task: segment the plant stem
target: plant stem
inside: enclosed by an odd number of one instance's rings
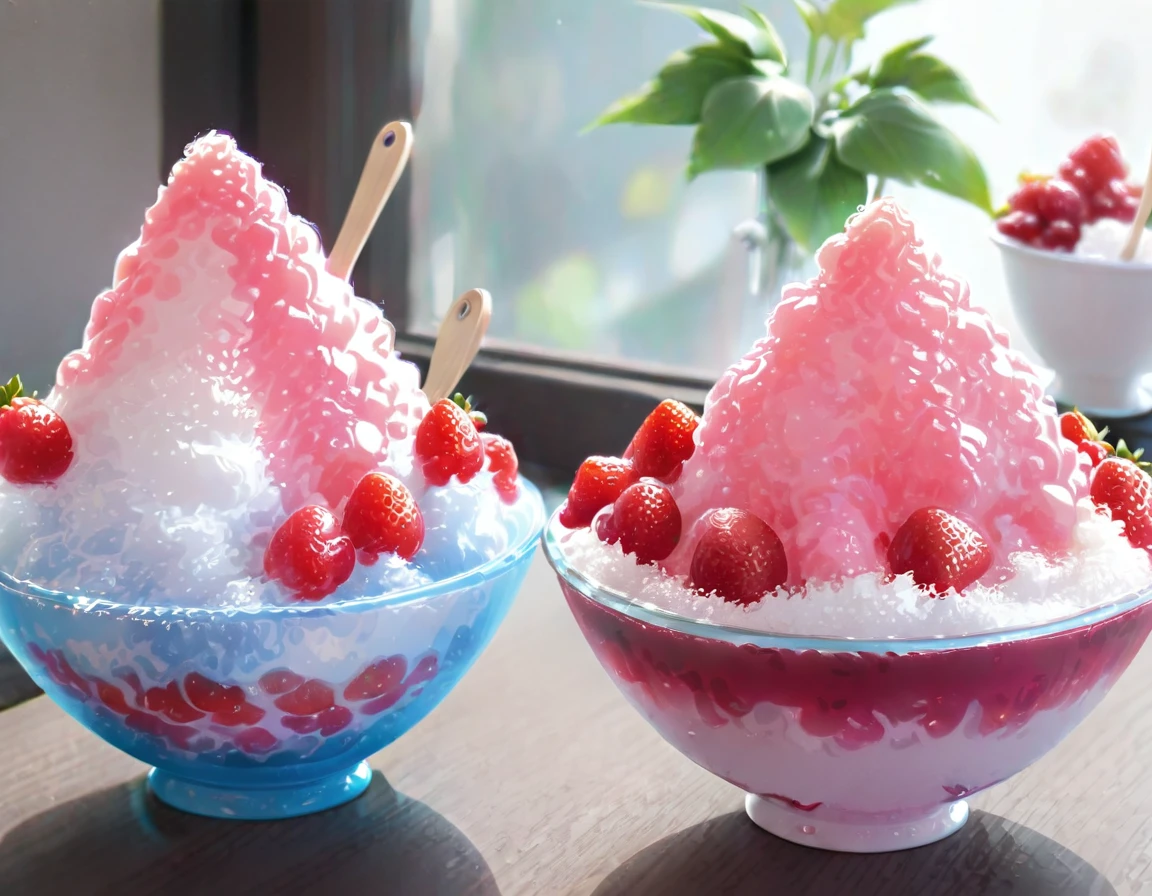
[[[820,77],[820,81],[823,85],[831,76],[835,66],[835,61],[841,45],[837,42],[833,42],[824,62]]]
[[[882,176],[877,175],[877,178],[871,201],[878,199],[883,195],[883,191],[886,185],[886,178]]]
[[[810,88],[813,87],[813,79],[815,71],[817,50],[818,48],[818,39],[816,34],[811,33],[809,37],[807,58],[806,63],[806,75],[805,82]]]

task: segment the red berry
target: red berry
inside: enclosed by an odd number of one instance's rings
[[[1147,549],[1152,548],[1152,479],[1134,463],[1126,459],[1110,456],[1095,468],[1091,484],[1091,496],[1096,505],[1108,509],[1112,518],[1123,523],[1125,535],[1134,546]]]
[[[592,456],[583,462],[578,471],[559,516],[560,523],[570,529],[588,526],[599,509],[614,503],[624,490],[638,479],[630,461],[614,457]]]
[[[1116,179],[1123,179],[1127,174],[1127,167],[1123,159],[1118,143],[1114,137],[1098,134],[1087,139],[1070,153],[1068,157],[1059,167],[1060,176],[1066,181],[1076,187],[1085,197]]]
[[[653,482],[638,482],[625,489],[614,503],[610,516],[605,517],[597,535],[610,544],[619,542],[625,554],[634,554],[639,563],[652,563],[666,558],[678,544],[681,532],[681,516],[671,492],[663,486]]]
[[[709,512],[703,519],[703,532],[694,550],[690,568],[689,580],[693,588],[703,593],[715,593],[728,602],[747,605],[756,602],[785,583],[788,575],[787,561],[782,543],[773,529],[755,514],[735,508],[721,508]]]
[[[242,689],[237,686],[225,686],[194,672],[188,674],[184,680],[184,691],[189,701],[194,707],[207,713],[237,713],[247,701]]]
[[[274,702],[275,706],[282,711],[293,715],[306,716],[315,714],[323,711],[334,705],[335,700],[333,691],[328,685],[317,679],[310,679],[291,692],[277,697]]]
[[[518,473],[518,459],[512,443],[499,435],[485,433],[481,436],[490,469],[493,475],[493,483],[501,498],[507,503],[514,503],[518,493],[517,477]]]
[[[918,584],[942,593],[953,587],[959,593],[978,580],[991,567],[992,553],[983,537],[970,526],[946,511],[936,508],[922,508],[912,513],[895,534],[888,551],[889,566],[894,574],[910,573]]]
[[[418,427],[415,442],[416,456],[421,462],[425,480],[436,487],[446,485],[454,474],[462,484],[470,481],[482,468],[485,454],[480,438],[472,420],[464,409],[450,399],[442,399],[433,405]]]
[[[318,714],[321,736],[329,737],[346,728],[355,719],[352,713],[348,708],[341,706],[334,706]]]
[[[998,228],[1007,235],[1039,248],[1071,250],[1080,239],[1081,225],[1085,217],[1084,199],[1074,187],[1058,179],[1035,179],[1024,182],[1009,198],[1010,213],[998,222]]]
[[[1078,451],[1089,457],[1093,467],[1097,466],[1110,455],[1109,446],[1105,443],[1097,441],[1084,440],[1079,443],[1078,447]]]
[[[375,698],[392,690],[400,685],[407,671],[407,662],[403,655],[393,655],[379,660],[369,665],[361,672],[345,687],[343,695],[346,700],[357,701]]]
[[[343,529],[356,549],[375,554],[393,553],[406,560],[411,560],[423,544],[425,529],[423,517],[414,497],[404,483],[391,475],[375,472],[364,476],[353,490],[344,512]]]
[[[260,755],[267,753],[275,749],[279,744],[277,738],[264,728],[248,728],[237,733],[234,737],[235,744],[246,753]]]
[[[1063,220],[1058,220],[1050,223],[1038,239],[1040,247],[1051,250],[1063,250],[1071,252],[1079,241],[1081,233],[1080,226]]]
[[[1012,209],[1034,214],[1044,222],[1062,220],[1077,224],[1083,220],[1084,209],[1083,200],[1077,190],[1069,184],[1057,179],[1046,178],[1025,181],[1009,199],[1009,204]]]
[[[72,437],[66,424],[55,411],[36,399],[28,397],[16,397],[7,406],[0,406],[0,476],[15,484],[44,484],[58,479],[69,467],[74,457]]]
[[[700,422],[694,412],[681,402],[666,398],[646,418],[634,436],[627,455],[631,460],[638,477],[651,477],[671,482],[677,478],[684,462],[691,456],[695,448],[693,434]]]
[[[183,724],[189,723],[205,717],[205,713],[199,711],[187,702],[180,693],[176,682],[171,681],[163,688],[155,687],[148,690],[145,694],[144,701],[146,708],[156,713],[162,713],[175,722]]]
[[[1061,414],[1059,418],[1061,433],[1064,438],[1077,444],[1086,440],[1093,441],[1099,439],[1099,434],[1090,420],[1078,410],[1074,410]]]
[[[253,704],[246,702],[233,711],[220,711],[212,714],[212,723],[226,727],[238,727],[255,725],[265,716],[265,710]]]
[[[121,715],[127,715],[131,710],[121,689],[115,685],[97,679],[96,685],[98,698],[108,708]]]
[[[315,505],[309,505],[294,512],[275,533],[265,552],[264,567],[266,573],[271,579],[278,580],[301,599],[318,600],[330,594],[349,578],[355,565],[355,548],[350,538],[342,532],[334,515],[326,509]]]
[[[1110,182],[1090,195],[1087,200],[1089,222],[1105,218],[1112,218],[1129,224],[1135,217],[1140,200],[1141,190],[1139,186],[1118,179]]]
[[[1013,239],[1030,244],[1039,238],[1043,230],[1040,220],[1035,214],[1022,211],[1013,211],[997,220],[996,225],[1000,232]]]
[[[260,678],[259,685],[266,693],[273,695],[280,695],[294,690],[304,683],[304,677],[285,669],[279,669],[267,673]]]

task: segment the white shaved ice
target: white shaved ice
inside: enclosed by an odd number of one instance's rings
[[[654,607],[686,618],[767,633],[866,640],[952,637],[1041,624],[1074,616],[1094,606],[1111,603],[1147,588],[1152,581],[1152,565],[1146,552],[1131,546],[1121,533],[1119,524],[1098,513],[1087,500],[1079,502],[1071,554],[1056,564],[1035,553],[1018,552],[1009,558],[1015,574],[1002,584],[969,586],[961,596],[952,591],[941,597],[930,596],[905,573],[886,582],[880,573],[862,574],[837,583],[809,583],[801,593],[789,594],[782,589],[747,607],[688,589],[683,578],[668,575],[655,566],[638,564],[633,556],[600,541],[588,527],[565,534],[560,547],[567,562],[588,580],[629,597],[638,604]]]

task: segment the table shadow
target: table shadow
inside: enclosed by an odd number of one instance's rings
[[[0,891],[7,896],[50,896],[79,893],[226,896],[233,894],[393,894],[499,896],[500,891],[485,860],[464,834],[431,808],[394,790],[377,771],[365,795],[344,806],[313,815],[283,821],[251,823],[204,818],[179,812],[155,800],[140,779],[55,806],[17,826],[0,839]]]
[[[828,852],[792,844],[761,831],[741,812],[720,816],[670,836],[635,854],[603,881],[592,896],[680,896],[778,893],[793,896],[914,896],[1000,896],[1116,896],[1116,890],[1097,869],[1069,849],[1028,828],[986,812],[974,811],[963,830],[939,843],[896,853],[857,855]]]

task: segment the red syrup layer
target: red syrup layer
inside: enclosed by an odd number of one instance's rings
[[[641,622],[594,602],[562,582],[565,597],[596,657],[617,683],[634,685],[628,692],[653,722],[674,710],[715,729],[742,719],[761,703],[796,710],[800,726],[810,737],[830,739],[842,749],[855,750],[883,740],[886,729],[897,723],[915,723],[931,738],[941,738],[955,731],[974,703],[980,707],[978,735],[987,736],[1021,730],[1039,713],[1070,706],[1092,692],[1102,694],[1130,664],[1152,630],[1152,601],[1101,622],[1055,634],[996,644],[906,654],[816,651],[768,648],[687,634]],[[686,706],[684,694],[691,694],[692,706]]]
[[[46,649],[28,641],[28,654],[66,694],[84,704],[101,705],[122,718],[126,727],[157,738],[178,749],[196,754],[233,749],[259,756],[279,750],[283,743],[265,726],[276,719],[291,732],[330,738],[351,727],[364,728],[377,716],[420,693],[439,671],[439,656],[431,650],[411,664],[401,655],[382,657],[369,663],[347,683],[331,683],[307,678],[285,668],[265,673],[254,688],[214,681],[195,671],[161,686],[144,687],[139,672],[127,665],[115,667],[107,678],[81,674],[60,648]],[[364,719],[354,726],[357,715]]]

